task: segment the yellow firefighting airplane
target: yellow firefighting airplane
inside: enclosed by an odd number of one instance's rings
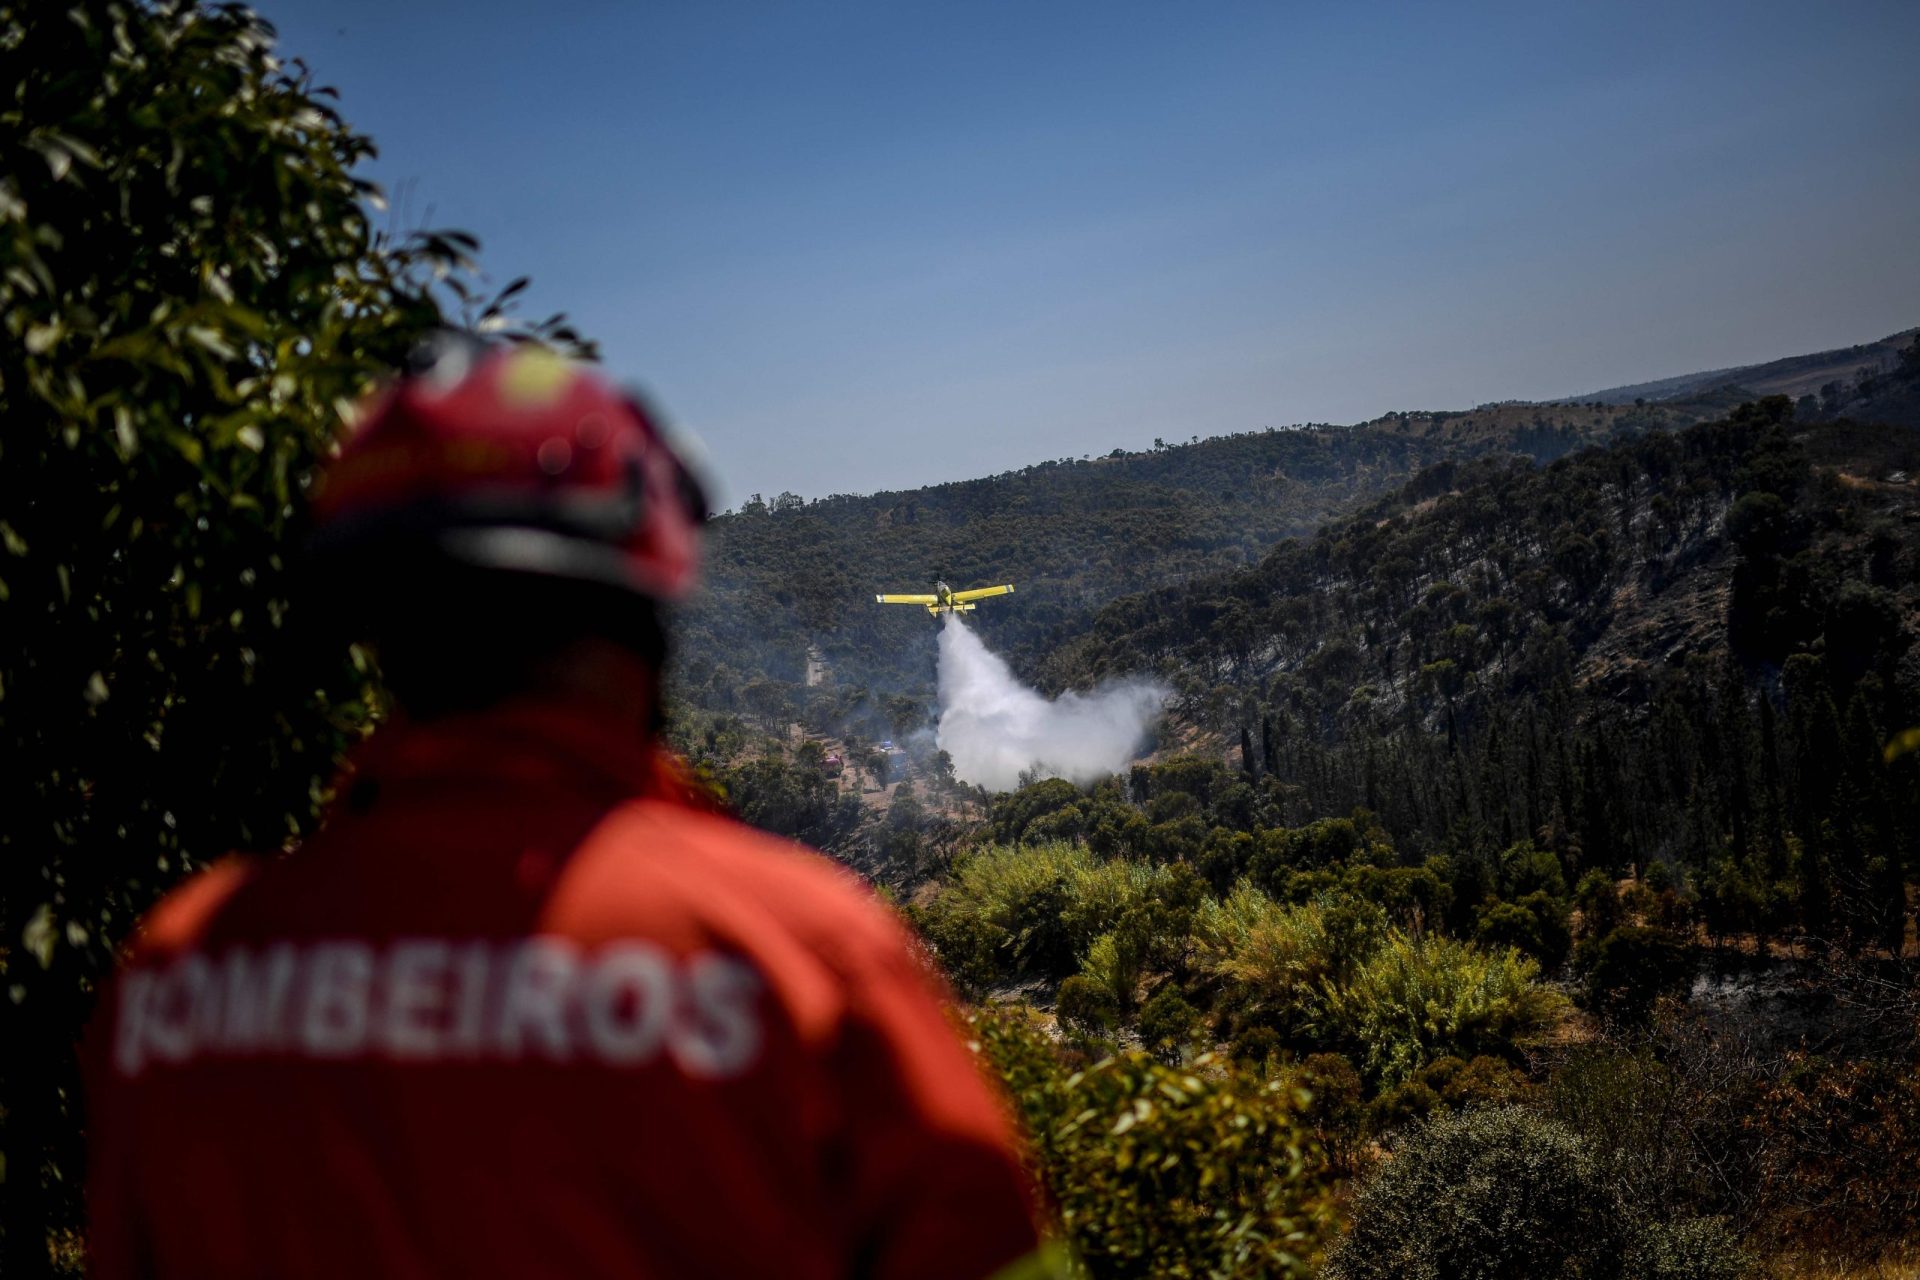
[[[1014,587],[1010,584],[999,585],[955,592],[945,582],[937,582],[935,594],[880,594],[875,597],[877,603],[919,605],[926,607],[930,615],[973,611],[976,607],[974,602],[980,599],[1013,593]]]

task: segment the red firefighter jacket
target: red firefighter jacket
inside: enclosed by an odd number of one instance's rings
[[[383,732],[370,742],[325,829],[288,858],[225,862],[186,884],[153,910],[91,1033],[91,1256],[98,1277],[754,1276],[983,1277],[1035,1249],[1032,1212],[1006,1119],[890,914],[826,859],[698,808],[646,744],[563,707],[528,704]]]

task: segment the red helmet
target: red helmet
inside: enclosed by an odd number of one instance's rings
[[[486,347],[460,338],[438,343],[414,369],[372,400],[335,461],[324,469],[312,505],[315,553],[326,559],[373,561],[418,551],[476,567],[614,585],[663,602],[684,599],[696,577],[698,529],[705,516],[705,498],[696,478],[645,407],[586,368],[539,347]]]

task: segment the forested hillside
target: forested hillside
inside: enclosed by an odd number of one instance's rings
[[[1097,458],[1061,459],[1002,475],[904,492],[805,501],[791,494],[751,501],[712,522],[705,592],[681,620],[682,653],[675,691],[683,705],[750,715],[770,725],[802,717],[811,653],[815,682],[832,688],[812,696],[815,717],[862,722],[869,733],[887,732],[888,717],[874,710],[888,694],[930,705],[933,651],[923,613],[874,605],[876,591],[924,591],[937,579],[962,587],[1012,580],[1018,596],[980,609],[973,620],[987,640],[1025,671],[1078,635],[1098,608],[1123,595],[1249,564],[1285,538],[1311,533],[1327,520],[1394,489],[1417,471],[1442,459],[1515,454],[1545,463],[1583,446],[1699,420],[1727,407],[1712,400],[1655,407],[1505,404],[1459,413],[1394,414],[1358,427],[1313,426],[1234,435]]]
[[[1427,851],[1476,833],[1501,844],[1545,830],[1599,864],[1685,859],[1703,865],[1718,846],[1704,834],[1790,828],[1816,839],[1843,790],[1857,800],[1879,767],[1879,743],[1920,718],[1916,633],[1920,492],[1905,477],[1920,471],[1920,435],[1906,428],[1823,423],[1797,431],[1779,398],[1679,433],[1653,435],[1540,467],[1500,460],[1433,468],[1390,498],[1273,553],[1258,567],[1118,602],[1045,667],[1053,684],[1073,683],[1110,670],[1156,669],[1185,693],[1178,712],[1223,745],[1245,743],[1249,775],[1276,778],[1295,817],[1339,813],[1364,804],[1402,841]],[[1891,808],[1911,814],[1912,795]]]

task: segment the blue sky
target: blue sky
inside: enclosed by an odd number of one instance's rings
[[[259,0],[287,55],[303,56],[383,153],[372,169],[407,222],[470,229],[496,282],[531,274],[527,313],[563,310],[600,342],[609,369],[650,389],[672,417],[704,439],[726,502],[789,489],[810,497],[967,478],[1047,459],[1306,421],[1352,422],[1390,411],[1559,395],[1874,339],[1920,322],[1919,4],[1407,5],[1240,3],[907,3]]]

